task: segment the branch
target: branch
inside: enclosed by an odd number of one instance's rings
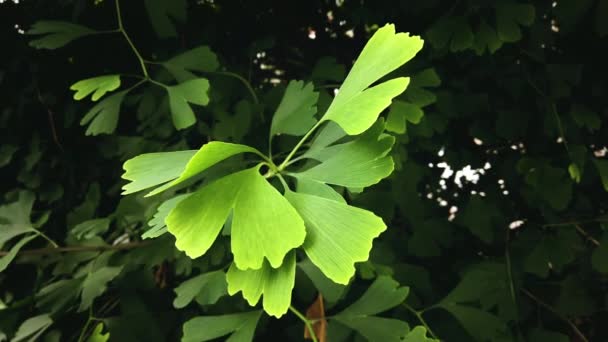
[[[147,241],[136,241],[138,242],[133,242],[116,245],[83,246],[54,247],[40,248],[38,249],[20,250],[17,255],[43,255],[59,253],[81,252],[94,251],[119,250],[127,250],[137,248],[151,243]],[[8,254],[8,251],[0,251],[0,256],[4,256]]]
[[[564,321],[571,327],[575,334],[579,337],[581,341],[586,342],[590,342],[580,330],[579,330],[577,326],[551,306],[545,303],[537,297],[525,289],[521,288],[522,293],[523,293],[548,311],[552,313],[557,317]]]

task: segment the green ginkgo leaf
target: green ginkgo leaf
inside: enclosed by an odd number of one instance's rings
[[[0,272],[4,271],[14,259],[21,248],[30,241],[37,237],[37,234],[32,234],[26,236],[22,238],[16,243],[12,246],[8,253],[0,257]]]
[[[201,78],[186,81],[175,86],[170,86],[166,88],[169,96],[169,104],[174,125],[178,129],[183,129],[193,125],[196,121],[196,118],[192,109],[188,103],[191,103],[203,106],[207,105],[209,101],[208,93],[209,87],[209,83],[207,79]]]
[[[530,4],[506,3],[497,5],[496,10],[497,32],[499,38],[506,42],[515,42],[521,40],[521,32],[520,25],[529,26],[534,22],[535,14],[535,7]]]
[[[164,152],[142,154],[126,161],[123,166],[125,172],[121,177],[131,182],[122,187],[124,195],[130,194],[136,192],[171,181],[179,177],[185,169],[189,161],[198,152],[195,150],[185,150],[187,151]]]
[[[114,132],[117,127],[120,107],[127,92],[126,91],[122,91],[106,98],[89,110],[81,120],[80,123],[83,126],[89,124],[85,134],[89,135],[110,134]]]
[[[193,71],[204,72],[213,72],[220,66],[216,54],[207,46],[200,46],[175,56],[163,63],[163,65],[178,81],[183,82],[196,77],[193,73]]]
[[[202,146],[189,160],[182,172],[171,182],[150,192],[148,195],[149,196],[159,193],[171,187],[179,184],[197,175],[206,170],[210,167],[226,159],[238,154],[247,153],[254,153],[264,158],[263,154],[254,148],[244,145],[216,141],[212,141]]]
[[[37,39],[30,41],[29,45],[38,49],[55,49],[63,46],[78,38],[88,35],[96,33],[96,31],[84,26],[68,22],[56,21],[38,21],[32,25],[31,29],[27,31],[27,35],[44,35]]]
[[[393,158],[387,155],[390,151],[395,141],[394,137],[381,134],[385,124],[380,120],[376,125],[353,141],[342,144],[331,146],[313,153],[306,153],[307,157],[321,161],[321,163],[302,172],[293,174],[297,179],[306,178],[325,183],[355,188],[362,188],[375,184],[392,173],[394,169]]]
[[[368,260],[373,240],[387,228],[382,219],[371,212],[332,200],[316,196],[288,191],[285,196],[296,209],[305,222],[307,233],[303,248],[310,259],[327,277],[339,284],[347,284],[355,272],[354,263]]]
[[[295,282],[295,253],[288,254],[282,264],[278,268],[274,268],[266,261],[260,269],[250,270],[241,270],[234,263],[230,268],[226,276],[228,284],[228,292],[231,296],[241,291],[243,296],[251,306],[255,306],[263,294],[263,307],[265,312],[278,318],[287,312],[291,302],[291,295]]]
[[[70,86],[70,89],[75,91],[73,98],[76,100],[80,100],[91,94],[92,101],[97,101],[108,92],[118,89],[121,83],[120,75],[105,75],[86,79],[79,81]]]
[[[376,120],[381,111],[390,105],[392,99],[404,91],[409,83],[409,78],[396,78],[370,88],[368,87],[415,56],[422,47],[423,43],[419,37],[401,33],[396,34],[394,25],[390,24],[381,28],[373,35],[364,48],[339,90],[337,94],[321,121],[331,120],[339,124],[347,134],[352,135],[360,134],[369,128]]]
[[[314,91],[313,84],[309,83],[306,84],[302,81],[290,81],[286,89],[282,99],[273,117],[270,132],[271,137],[275,135],[284,134],[299,136],[306,134],[314,125],[317,121],[314,117],[317,109],[316,104],[318,99],[319,93]]]
[[[158,207],[156,212],[153,217],[148,223],[151,228],[141,235],[143,239],[155,238],[166,233],[167,232],[165,220],[171,210],[182,200],[188,197],[190,194],[183,194],[174,197],[164,202]]]
[[[89,308],[92,304],[94,299],[100,296],[106,291],[107,285],[110,281],[121,273],[123,266],[113,267],[104,266],[88,274],[83,282],[81,296],[81,302],[79,307],[79,311],[83,311]]]
[[[236,266],[241,270],[261,268],[266,258],[272,267],[279,267],[288,251],[299,246],[304,242],[305,234],[304,223],[296,211],[289,203],[259,172],[259,165],[224,177],[200,189],[178,204],[171,212],[166,220],[169,232],[176,236],[176,247],[192,258],[203,255],[213,244],[229,215],[232,211],[231,240],[231,247]]]
[[[49,314],[43,314],[29,318],[22,323],[17,330],[17,331],[11,340],[11,342],[21,342],[26,341],[30,342],[37,341],[45,330],[52,325],[53,321]]]
[[[150,19],[151,24],[159,37],[164,38],[177,37],[177,32],[175,26],[174,21],[183,22],[186,20],[187,10],[187,4],[186,0],[163,1],[164,0],[145,0],[144,2],[146,10]]]
[[[227,293],[226,280],[226,274],[222,271],[215,271],[202,274],[183,282],[173,291],[176,293],[176,297],[173,302],[173,306],[178,309],[187,306],[193,299],[201,294],[205,294],[207,299],[205,304],[213,304],[221,297]]]
[[[414,124],[418,124],[422,118],[424,114],[423,110],[418,106],[414,104],[397,100],[392,103],[389,113],[387,117],[386,126],[387,131],[402,134],[406,133],[406,121]]]
[[[197,342],[213,340],[231,333],[233,334],[224,341],[231,342],[252,342],[253,338],[258,321],[261,316],[262,310],[250,312],[217,316],[205,316],[195,317],[189,320],[184,324],[182,342]]]

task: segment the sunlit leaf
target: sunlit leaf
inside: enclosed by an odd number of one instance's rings
[[[171,182],[150,192],[148,195],[154,195],[168,188],[179,184],[189,179],[206,170],[217,163],[235,155],[245,153],[252,153],[263,156],[259,151],[254,148],[244,145],[228,143],[217,141],[213,141],[204,145],[192,156],[179,176]]]
[[[304,220],[308,232],[303,247],[310,259],[327,277],[340,284],[347,284],[355,272],[354,263],[366,261],[369,257],[373,239],[387,228],[381,218],[368,211],[339,202],[316,196],[291,192],[287,192],[286,197],[295,208]]]
[[[194,150],[180,151],[142,154],[126,161],[123,166],[125,172],[121,177],[131,182],[122,187],[124,195],[132,193],[155,186],[171,181],[179,177],[185,169],[189,161],[198,152]]]
[[[164,234],[167,232],[165,220],[171,210],[182,200],[188,197],[190,194],[182,194],[174,197],[164,202],[158,207],[156,212],[153,217],[148,223],[151,228],[141,235],[143,239],[155,238]]]
[[[274,268],[279,267],[288,251],[303,244],[305,234],[304,223],[296,211],[278,191],[266,181],[259,171],[259,167],[253,167],[224,177],[202,188],[178,204],[171,212],[166,220],[168,229],[176,238],[176,247],[194,259],[205,253],[215,240],[232,210],[233,212],[231,231],[231,247],[236,265],[243,270],[251,268],[258,269],[262,267],[263,260],[267,259]]]
[[[260,269],[241,270],[237,268],[236,264],[232,264],[226,276],[228,284],[228,292],[231,296],[241,291],[243,296],[251,306],[255,306],[263,294],[263,307],[265,312],[276,317],[280,317],[286,313],[291,303],[291,295],[295,282],[295,253],[289,253],[285,258],[284,262],[277,268],[273,268],[269,263],[265,262]]]
[[[28,35],[42,35],[40,38],[30,41],[29,45],[38,49],[55,49],[63,46],[78,38],[95,33],[96,31],[84,26],[72,23],[59,21],[36,21],[27,32]]]
[[[285,134],[298,136],[306,134],[313,125],[317,122],[314,116],[317,110],[316,105],[319,93],[315,92],[312,83],[305,84],[303,81],[290,81],[286,89],[282,99],[273,117],[270,130],[271,136]]]
[[[85,79],[77,82],[70,86],[70,89],[75,91],[74,98],[76,100],[81,100],[91,94],[92,101],[97,101],[107,93],[119,88],[121,83],[120,75],[106,75]]]
[[[384,124],[380,120],[376,125],[353,141],[338,145],[334,145],[313,154],[309,150],[308,157],[319,160],[320,164],[302,172],[293,175],[298,178],[306,178],[320,182],[348,187],[361,188],[373,185],[390,175],[394,169],[392,157],[387,155],[391,149],[395,140],[394,136],[382,135]]]
[[[331,120],[339,124],[347,134],[352,135],[360,134],[369,128],[376,120],[381,111],[390,105],[392,99],[404,91],[410,81],[406,78],[396,78],[372,87],[368,87],[415,56],[422,47],[422,40],[415,36],[410,37],[407,33],[395,33],[395,25],[386,25],[378,30],[367,43],[345,80],[321,121]]]
[[[87,342],[107,342],[110,337],[110,333],[109,332],[103,333],[104,324],[102,323],[98,323],[95,327],[95,328],[87,340]]]

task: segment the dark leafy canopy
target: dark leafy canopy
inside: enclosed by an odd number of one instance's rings
[[[477,1],[315,1],[311,2],[147,1],[6,1],[0,4],[3,49],[0,66],[1,107],[0,174],[0,341],[302,340],[306,310],[322,293],[327,326],[314,337],[328,341],[602,341],[608,339],[606,289],[608,285],[608,175],[606,59],[608,0],[538,2],[527,0]]]

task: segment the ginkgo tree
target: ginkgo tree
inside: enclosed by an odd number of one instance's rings
[[[124,163],[124,178],[131,182],[124,186],[123,195],[154,187],[148,196],[173,188],[195,177],[203,182],[197,190],[176,200],[170,199],[171,210],[164,208],[167,231],[176,237],[176,247],[193,258],[203,255],[210,249],[222,230],[230,236],[230,247],[234,260],[227,273],[228,293],[232,295],[241,292],[250,305],[256,305],[263,295],[263,308],[268,314],[279,317],[289,310],[295,277],[297,250],[301,250],[333,282],[346,285],[355,273],[354,263],[368,260],[373,240],[386,229],[385,223],[372,212],[349,205],[335,188],[363,189],[390,175],[394,167],[390,152],[395,139],[383,133],[385,122],[377,117],[408,86],[409,78],[401,77],[384,80],[387,75],[415,56],[423,44],[419,37],[395,32],[395,26],[389,24],[377,30],[363,49],[326,112],[317,114],[318,95],[310,84],[299,81],[290,82],[273,117],[269,135],[270,144],[275,135],[284,134],[302,137],[280,162],[250,146],[214,141],[204,144],[199,150],[143,154]],[[251,155],[255,166],[210,179],[204,173],[217,164],[236,155],[245,153]],[[201,84],[193,92],[206,93],[207,85]],[[301,152],[302,145],[312,139],[309,149]],[[279,178],[280,188],[273,186],[272,178]],[[251,161],[243,161],[243,167]]]

